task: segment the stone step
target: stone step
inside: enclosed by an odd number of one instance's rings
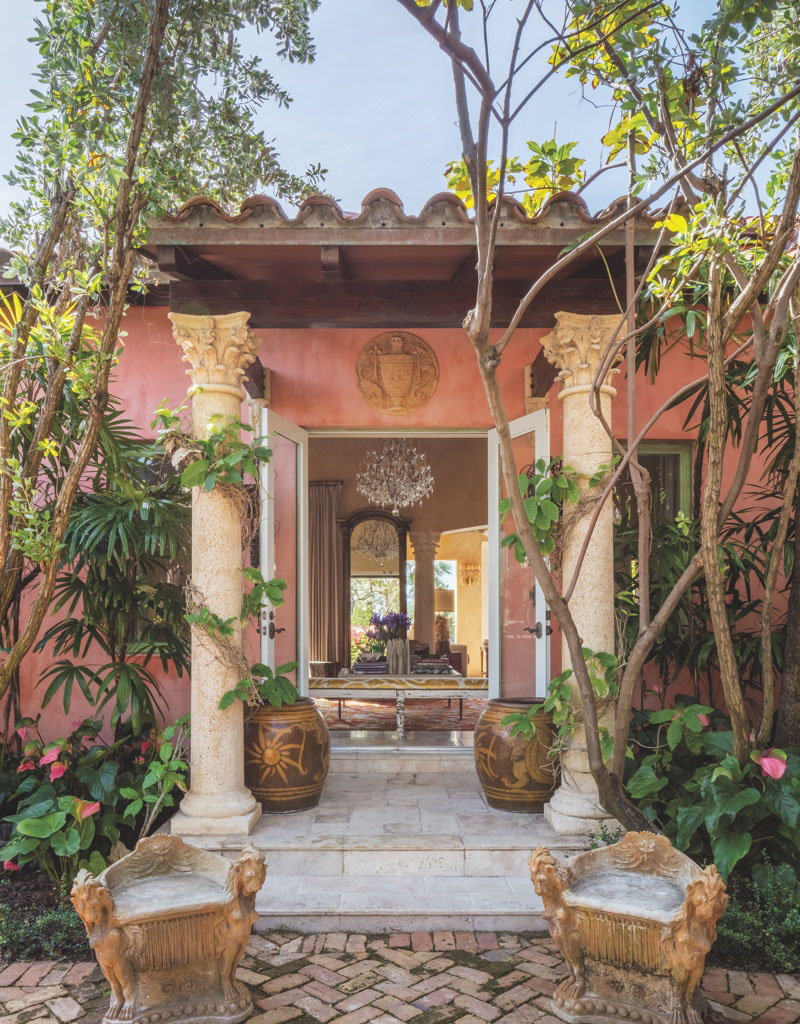
[[[263,817],[249,837],[191,837],[192,844],[235,859],[247,841],[265,854],[269,876],[288,876],[331,877],[336,876],[385,878],[410,875],[429,875],[435,877],[471,877],[485,879],[500,877],[526,877],[529,854],[539,845],[547,845],[560,858],[569,856],[586,847],[577,837],[555,835],[537,814],[527,817],[529,831],[525,834],[514,831],[476,835],[418,834],[324,836],[278,835],[271,830],[272,821]]]
[[[269,876],[255,903],[259,918],[255,926],[257,931],[266,932],[282,927],[306,933],[335,931],[369,933],[448,930],[465,931],[504,931],[547,932],[542,916],[542,905],[527,877],[499,877],[429,876],[409,873],[391,876]]]
[[[422,747],[386,746],[337,747],[334,740],[331,747],[330,774],[349,773],[408,774],[435,773],[474,772],[474,756],[472,747]]]

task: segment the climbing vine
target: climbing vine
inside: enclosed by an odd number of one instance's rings
[[[246,477],[258,478],[260,465],[269,462],[273,453],[260,436],[251,443],[241,440],[241,430],[252,432],[252,426],[216,415],[209,420],[207,438],[196,438],[185,430],[181,414],[186,410],[186,404],[172,410],[165,401],[156,411],[152,426],[160,428],[162,443],[173,463],[181,472],[181,483],[188,488],[198,487],[206,492],[221,491],[237,504],[243,524],[253,524],[257,521],[252,494],[246,483]],[[238,699],[252,705],[267,703],[276,706],[294,703],[298,692],[287,675],[297,667],[292,661],[274,669],[258,661],[251,663],[245,655],[237,628],[256,623],[265,603],[276,609],[284,602],[287,582],[280,578],[266,579],[257,567],[243,567],[242,572],[245,583],[239,616],[224,618],[209,608],[201,591],[190,581],[186,587],[187,604],[186,621],[208,638],[221,662],[237,671],[239,681],[234,688],[225,692],[219,702],[219,710],[226,710]],[[243,546],[250,542],[248,531],[243,528]]]

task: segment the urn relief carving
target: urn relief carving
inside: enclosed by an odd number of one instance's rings
[[[371,340],[359,354],[356,370],[358,388],[367,404],[381,412],[391,415],[405,415],[415,411],[427,403],[433,395],[438,385],[439,373],[438,360],[429,345],[418,336],[405,332],[387,332]]]

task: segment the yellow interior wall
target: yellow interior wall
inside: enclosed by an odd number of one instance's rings
[[[481,565],[481,545],[485,538],[484,531],[475,530],[456,533],[443,534],[437,552],[437,559],[446,560],[456,560],[458,564],[456,595],[456,643],[462,644],[466,643],[469,656],[468,675],[473,676],[480,676],[481,661],[480,648],[484,638],[482,630],[482,588],[480,584],[469,587],[461,586],[460,569],[463,564]]]

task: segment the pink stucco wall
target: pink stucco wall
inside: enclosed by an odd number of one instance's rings
[[[284,417],[304,427],[395,428],[402,426],[423,428],[491,427],[491,420],[474,355],[462,330],[425,330],[420,333],[437,354],[440,370],[439,387],[430,402],[412,417],[399,418],[375,412],[362,399],[357,389],[355,369],[357,354],[376,330],[259,330],[261,362],[270,369],[273,407]],[[176,405],[184,398],[189,382],[180,351],[173,341],[166,308],[131,308],[125,319],[125,349],[111,390],[121,399],[130,418],[148,433],[152,412],[164,398]],[[508,349],[498,373],[509,416],[514,417],[524,414],[523,367],[537,357],[542,330],[521,330]],[[639,425],[681,384],[699,375],[703,365],[674,353],[662,365],[655,383],[641,381],[637,406]],[[34,714],[39,710],[41,691],[34,686],[50,660],[47,652],[30,654],[24,662],[22,694],[24,713]],[[46,736],[57,735],[89,711],[78,699],[67,716],[55,702],[43,713],[43,731]],[[189,706],[189,680],[162,679],[171,718],[185,712]],[[649,437],[653,440],[684,439],[684,408],[667,411]],[[562,447],[561,406],[551,391],[551,452],[558,453]],[[616,424],[626,422],[624,377],[621,373],[616,380],[618,391],[613,414]],[[552,669],[560,671],[560,639],[556,628],[552,640]],[[751,477],[756,480],[761,468],[757,465]]]

